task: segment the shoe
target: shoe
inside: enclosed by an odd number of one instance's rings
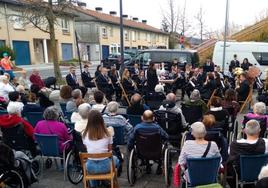
[[[162,167],[158,166],[156,172],[157,175],[161,175],[163,172],[163,171]]]

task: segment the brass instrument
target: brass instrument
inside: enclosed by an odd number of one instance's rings
[[[233,74],[237,76],[242,75],[240,74],[244,73],[244,70],[242,68],[238,67],[233,70]]]
[[[137,84],[130,78],[129,79],[129,80],[136,91],[137,90],[138,90]]]

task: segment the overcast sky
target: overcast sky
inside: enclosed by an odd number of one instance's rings
[[[191,25],[197,25],[196,20],[194,17],[197,13],[201,5],[205,12],[205,24],[208,30],[215,30],[222,29],[224,25],[225,17],[225,6],[226,0],[186,0],[186,13]],[[167,9],[167,0],[123,0],[123,4],[124,14],[128,14],[130,16],[139,18],[139,20],[146,19],[150,25],[160,28],[161,27],[162,13],[162,9]],[[229,17],[230,23],[233,22],[236,24],[243,26],[251,24],[256,20],[256,16],[268,9],[268,0],[230,0],[230,13]],[[90,9],[94,9],[96,7],[103,7],[103,12],[108,13],[113,10],[119,14],[119,0],[81,0],[87,3],[87,5]],[[184,6],[184,0],[175,0],[180,7]]]

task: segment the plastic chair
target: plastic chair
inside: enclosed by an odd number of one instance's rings
[[[220,164],[220,157],[210,157],[208,158],[188,158],[187,161],[187,165],[189,176],[190,181],[190,185],[186,185],[192,187],[193,187],[201,185],[206,185],[214,183],[218,182],[217,181],[217,177],[218,171]]]
[[[236,173],[237,182],[236,188],[240,184],[242,188],[244,185],[245,184],[254,184],[258,180],[258,176],[262,167],[266,165],[268,162],[268,154],[264,154],[262,155],[241,155],[240,158],[240,179],[238,179],[238,175]]]
[[[42,164],[43,166],[44,161],[44,157],[48,158],[61,159],[62,159],[65,163],[67,154],[66,151],[66,147],[71,140],[66,141],[64,144],[63,154],[61,155],[60,153],[58,141],[58,136],[56,135],[49,135],[39,134],[35,134],[35,139],[40,147]],[[64,167],[64,179],[65,181],[66,174],[66,170]],[[43,171],[43,167],[40,170]],[[40,173],[44,174],[42,172]]]
[[[30,124],[34,127],[36,126],[36,125],[39,121],[44,119],[43,116],[43,112],[27,112],[26,114],[25,112],[25,117]]]
[[[64,116],[66,116],[66,103],[60,103],[60,106]]]
[[[111,188],[113,188],[118,187],[117,176],[117,174],[114,162],[112,153],[111,152],[109,153],[91,154],[87,153],[80,153],[80,158],[83,169],[83,182],[84,186],[82,187],[86,188],[89,187],[88,184],[90,180],[109,180],[111,183]],[[103,174],[87,174],[86,163],[88,159],[88,158],[92,158],[96,159],[101,158],[107,158],[107,157],[111,159],[111,168],[110,172]]]
[[[137,124],[141,123],[141,116],[139,115],[128,115],[129,122],[134,128]]]

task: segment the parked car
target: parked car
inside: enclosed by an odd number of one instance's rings
[[[108,58],[103,60],[102,63],[103,61],[103,65],[110,68],[112,66],[116,66],[117,70],[120,68],[121,54],[117,53],[113,54],[110,54]],[[124,56],[124,61],[127,61],[131,59],[131,56],[129,54],[125,53]]]

